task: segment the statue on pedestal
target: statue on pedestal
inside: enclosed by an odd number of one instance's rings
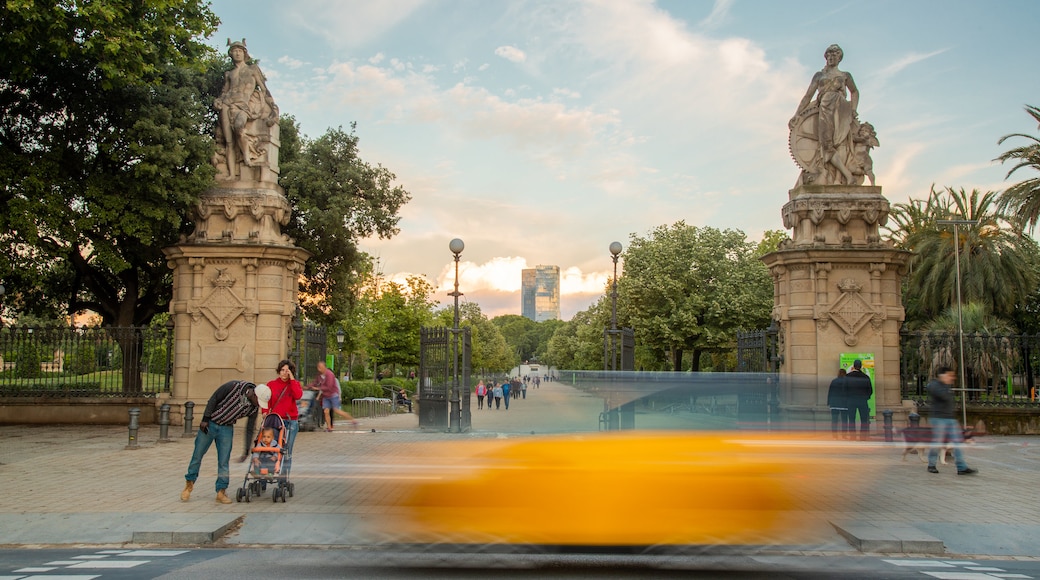
[[[868,123],[860,123],[857,114],[859,92],[850,73],[837,69],[843,57],[843,50],[834,43],[825,52],[826,66],[814,75],[806,93],[789,123],[789,147],[795,161],[803,169],[795,186],[806,184],[825,185],[861,185],[866,177],[874,184],[873,164],[870,158],[870,149],[879,145],[873,126]]]
[[[225,82],[221,93],[214,102],[214,108],[218,111],[220,121],[216,129],[217,152],[212,162],[218,171],[218,179],[231,180],[245,179],[239,172],[240,164],[250,167],[266,166],[277,173],[277,150],[269,150],[273,131],[276,135],[279,111],[265,83],[266,78],[256,63],[251,62],[244,40],[228,42],[229,48],[228,53],[235,66],[224,74]]]

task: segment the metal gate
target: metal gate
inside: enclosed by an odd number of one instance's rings
[[[457,430],[452,421],[458,421],[457,431],[469,431],[472,425],[470,407],[471,391],[470,386],[471,364],[471,336],[469,328],[462,328],[457,331],[444,327],[424,328],[420,331],[420,356],[418,396],[419,402],[419,426],[423,429],[443,431]],[[457,342],[452,341],[458,332]],[[456,366],[456,352],[459,358]]]
[[[317,361],[326,361],[328,339],[326,327],[309,324],[294,325],[295,343],[295,352],[290,354],[289,358],[297,363],[297,379],[304,385],[317,374],[316,367]]]

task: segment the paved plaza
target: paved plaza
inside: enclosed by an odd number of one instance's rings
[[[0,546],[108,545],[341,546],[361,546],[395,540],[385,532],[387,518],[393,517],[395,467],[424,442],[531,437],[551,433],[596,432],[602,401],[556,381],[528,391],[528,398],[514,401],[508,411],[472,409],[473,430],[463,435],[420,431],[416,413],[362,419],[357,431],[345,425],[332,432],[303,432],[297,438],[293,476],[297,493],[285,503],[273,503],[268,495],[248,503],[218,504],[214,503],[215,449],[207,455],[192,500],[182,503],[179,498],[193,440],[181,437],[183,428],[171,426],[172,442],[159,443],[157,425],[141,428],[138,449],[127,450],[128,428],[115,426],[0,426],[0,471],[5,501],[0,502]],[[957,476],[953,465],[940,466],[940,474],[930,474],[914,455],[903,462],[900,443],[868,442],[842,443],[871,476],[854,494],[817,505],[812,514],[818,524],[812,543],[775,546],[786,551],[819,552],[943,553],[972,556],[1040,558],[1040,511],[1034,490],[1040,463],[1040,439],[1031,437],[981,437],[965,450],[970,464],[981,471],[977,476]],[[640,410],[636,426],[668,426],[666,417]],[[231,462],[231,497],[242,481],[246,464]],[[236,436],[234,458],[243,447],[241,431]]]

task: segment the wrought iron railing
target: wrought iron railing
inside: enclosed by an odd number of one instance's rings
[[[964,370],[960,373],[965,390],[961,392],[972,406],[1040,406],[1038,392],[1040,388],[1040,335],[998,335],[967,332],[963,336]],[[926,385],[940,365],[958,369],[960,357],[960,341],[957,332],[902,332],[901,337],[900,377],[902,398],[923,402],[927,401]]]
[[[0,397],[152,397],[170,391],[172,363],[172,343],[173,327],[155,326],[146,327],[8,327],[0,328]]]

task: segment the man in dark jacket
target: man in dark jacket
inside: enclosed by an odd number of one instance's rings
[[[848,438],[850,429],[849,422],[849,412],[847,398],[847,386],[846,373],[845,369],[839,369],[838,376],[831,381],[828,392],[827,403],[831,411],[831,421],[832,437],[837,438]]]
[[[856,413],[859,413],[860,429],[860,439],[868,439],[870,431],[870,414],[868,402],[873,393],[872,383],[869,376],[862,371],[862,362],[859,358],[853,361],[853,369],[847,373],[846,379],[847,384],[848,409],[850,428],[850,434],[855,432]]]
[[[961,447],[963,440],[963,433],[955,418],[955,401],[951,388],[956,379],[956,373],[947,366],[939,366],[936,371],[936,376],[927,384],[927,390],[929,397],[929,423],[932,429],[933,439],[928,458],[928,471],[932,473],[939,473],[936,464],[941,446],[948,441],[952,447],[958,475],[969,475],[977,473],[976,469],[971,468],[966,464]]]
[[[186,485],[181,494],[181,501],[188,501],[193,490],[193,486],[198,477],[202,460],[212,444],[216,444],[217,451],[218,473],[216,484],[216,503],[230,504],[231,500],[226,493],[229,483],[229,462],[233,444],[234,423],[240,418],[248,417],[245,436],[247,441],[252,439],[259,406],[254,384],[246,381],[230,381],[220,386],[211,396],[207,404],[195,438],[193,454],[185,477]]]

